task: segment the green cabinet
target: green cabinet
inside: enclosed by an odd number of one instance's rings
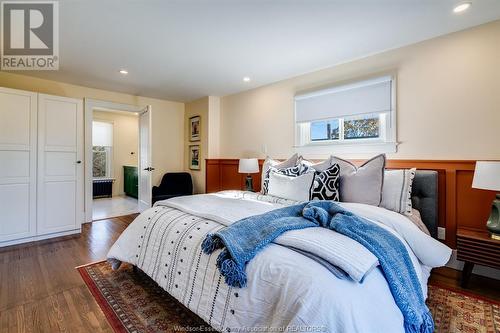
[[[127,196],[132,196],[130,197],[138,198],[138,168],[134,166],[123,166],[124,172],[124,191]]]

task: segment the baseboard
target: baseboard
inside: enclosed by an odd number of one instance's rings
[[[473,274],[474,274],[494,279],[500,280],[500,270],[489,267],[477,265],[475,265],[473,270]],[[456,259],[457,257],[457,251],[453,249],[453,252],[449,262],[446,265],[447,267],[455,269],[461,271],[465,262]]]
[[[33,236],[14,240],[8,241],[0,242],[0,248],[8,246],[16,245],[30,242],[34,242],[53,238],[77,234],[81,233],[81,228],[77,228],[72,230],[47,234],[38,236]]]

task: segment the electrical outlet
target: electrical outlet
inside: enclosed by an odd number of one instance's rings
[[[447,239],[446,238],[446,229],[442,227],[438,227],[438,239],[443,240]]]

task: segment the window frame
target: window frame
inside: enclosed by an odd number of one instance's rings
[[[396,88],[397,84],[395,74],[387,74],[368,78],[354,80],[342,83],[326,88],[310,91],[306,94],[299,94],[294,97],[294,148],[296,152],[303,154],[330,154],[334,151],[336,153],[393,153],[397,152],[397,119],[396,96]],[[380,138],[344,139],[343,135],[344,131],[344,121],[361,115],[356,115],[314,120],[316,121],[339,120],[339,140],[321,140],[313,141],[310,137],[310,124],[315,121],[305,122],[297,122],[297,98],[326,94],[330,91],[340,89],[350,86],[355,87],[361,87],[369,85],[382,80],[390,81],[390,95],[391,111],[384,113],[368,113],[364,115],[374,114],[385,115],[385,120],[380,122]],[[301,128],[309,125],[309,129]]]
[[[93,179],[114,178],[114,169],[113,165],[114,161],[114,152],[113,148],[115,143],[115,124],[113,120],[102,119],[98,117],[94,117],[92,121],[111,124],[112,132],[112,141],[113,146],[96,146],[92,145],[92,160],[93,162],[94,147],[104,147],[106,155],[106,176],[102,177],[93,177],[93,167],[91,171]]]

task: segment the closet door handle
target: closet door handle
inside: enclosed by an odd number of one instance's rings
[[[78,164],[81,164],[82,162],[83,161],[79,160],[75,162]]]

